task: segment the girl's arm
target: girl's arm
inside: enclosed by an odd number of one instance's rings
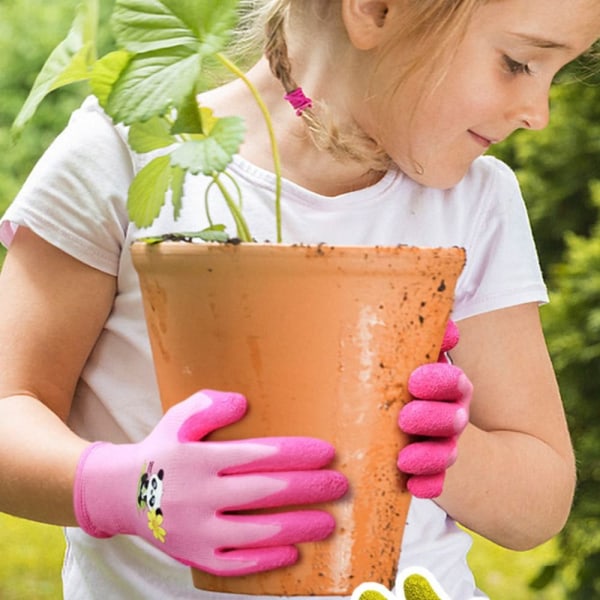
[[[0,511],[53,524],[74,525],[73,502],[73,483],[77,460],[88,443],[74,434],[65,424],[80,373],[100,333],[112,306],[115,292],[115,278],[82,263],[49,244],[24,227],[19,227],[8,253],[0,277],[0,425]]]
[[[574,457],[559,391],[543,335],[537,305],[526,304],[473,317],[459,322],[460,342],[452,352],[453,361],[466,372],[474,387],[470,424],[460,438],[457,462],[447,471],[443,494],[436,500],[451,516],[472,530],[508,548],[523,550],[536,546],[556,534],[563,526],[569,514],[575,486],[575,468]]]
[[[345,476],[325,467],[333,460],[334,448],[326,442],[306,437],[232,441],[216,444],[202,441],[209,432],[243,418],[247,402],[239,393],[200,391],[167,412],[143,441],[127,444],[99,443],[92,445],[76,436],[65,424],[79,376],[112,308],[115,291],[115,278],[88,267],[45,242],[26,229],[18,229],[0,279],[0,511],[54,524],[79,525],[87,533],[100,539],[122,533],[139,536],[179,562],[219,575],[244,575],[293,564],[299,559],[296,544],[323,540],[335,530],[333,516],[320,509],[237,515],[235,522],[222,516],[225,510],[293,507],[334,501],[344,495],[348,486]],[[172,507],[168,521],[161,525],[155,512],[140,510],[140,478],[149,456],[170,476],[161,493],[163,505]]]

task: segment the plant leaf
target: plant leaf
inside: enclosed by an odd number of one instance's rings
[[[176,121],[172,127],[171,134],[181,134],[186,133],[188,134],[203,133],[203,121],[201,117],[200,108],[198,102],[197,96],[194,89],[184,100],[182,105],[178,108]]]
[[[113,86],[134,55],[124,50],[117,50],[107,54],[95,62],[92,68],[91,79],[91,84],[92,92],[98,99],[102,107],[105,109]]]
[[[141,153],[145,153],[169,146],[177,142],[175,138],[170,132],[169,124],[166,120],[159,117],[155,117],[143,123],[133,123],[129,129],[128,140],[131,147],[135,152]]]
[[[221,50],[227,41],[230,31],[237,19],[237,8],[238,0],[117,0],[113,14],[112,25],[118,44],[134,53],[143,53],[180,46],[189,46],[202,57]]]
[[[18,135],[32,118],[41,102],[51,91],[74,82],[87,80],[90,76],[89,69],[96,59],[97,53],[96,47],[97,41],[98,13],[99,9],[98,0],[83,0],[78,7],[75,18],[65,39],[58,44],[47,59],[36,79],[25,102],[13,123],[12,130],[13,135]]]
[[[229,234],[226,234],[226,225],[218,224],[199,231],[188,231],[137,238],[137,241],[143,242],[150,245],[155,245],[167,241],[191,241],[195,239],[199,239],[208,242],[218,242],[225,243],[231,241]]]
[[[129,189],[127,206],[130,219],[138,228],[149,227],[158,216],[166,200],[166,193],[169,188],[171,177],[171,168],[169,156],[165,155],[154,159],[142,168],[134,179]]]
[[[200,69],[200,63],[197,55],[188,48],[180,47],[133,56],[116,82],[107,101],[106,110],[115,121],[130,124],[135,121],[144,121],[158,115],[163,115],[170,109],[181,104],[194,88]]]
[[[220,119],[216,122],[209,135],[203,139],[197,139],[185,142],[175,149],[171,155],[171,163],[180,167],[194,174],[201,172],[206,175],[210,175],[215,172],[221,172],[231,163],[233,155],[237,153],[244,138],[245,128],[242,118],[236,117],[226,117]]]
[[[202,134],[209,136],[219,119],[215,117],[213,111],[210,107],[202,106],[200,108],[200,116],[202,127]]]
[[[225,230],[219,229],[220,225],[216,225],[196,233],[194,236],[208,242],[220,242],[222,243],[227,242],[231,239],[229,235]]]

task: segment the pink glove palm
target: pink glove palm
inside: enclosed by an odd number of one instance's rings
[[[457,440],[469,421],[469,408],[472,395],[472,384],[461,369],[450,364],[445,353],[455,347],[459,338],[458,327],[450,320],[445,333],[438,362],[421,366],[414,370],[409,379],[408,388],[414,400],[405,405],[399,414],[399,425],[402,431],[420,438],[406,446],[399,454],[398,465],[400,470],[410,475],[407,484],[409,490],[414,496],[424,498],[434,498],[441,494],[447,468],[455,462],[457,454]]]
[[[205,391],[196,394],[169,410],[149,436],[137,444],[115,445],[101,442],[90,445],[80,458],[75,481],[74,499],[76,516],[81,528],[94,537],[108,537],[121,533],[138,535],[180,562],[217,575],[244,575],[293,564],[299,558],[295,543],[325,539],[334,530],[335,522],[327,512],[316,510],[298,510],[268,514],[240,514],[236,512],[336,500],[347,491],[347,481],[339,472],[321,469],[333,459],[334,450],[329,444],[312,438],[269,438],[223,442],[201,441],[209,432],[237,421],[245,414],[246,400],[239,394]]]

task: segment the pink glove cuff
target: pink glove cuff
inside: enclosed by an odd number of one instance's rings
[[[82,475],[89,457],[93,453],[100,447],[106,444],[102,442],[96,442],[91,444],[84,450],[79,459],[76,471],[73,496],[75,516],[78,524],[83,531],[96,538],[107,538],[113,535],[99,530],[94,525],[87,510],[87,505],[84,485],[83,484],[84,479]]]

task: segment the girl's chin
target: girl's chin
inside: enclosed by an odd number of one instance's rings
[[[432,167],[423,169],[422,171],[418,171],[414,168],[409,171],[402,169],[405,174],[418,183],[426,187],[443,190],[450,189],[456,186],[466,175],[472,163],[471,163],[464,168],[460,169],[449,169],[445,170]]]

